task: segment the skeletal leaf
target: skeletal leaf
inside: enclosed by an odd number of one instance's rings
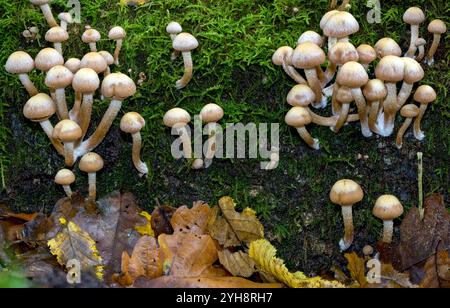
[[[255,263],[246,252],[240,251],[233,253],[226,249],[223,250],[218,252],[220,263],[234,276],[244,277],[247,278],[251,276],[255,271]]]
[[[152,218],[150,214],[144,211],[138,214],[146,219],[146,224],[144,225],[135,226],[135,230],[141,235],[145,235],[153,237],[155,237],[155,234],[151,226],[151,220]]]

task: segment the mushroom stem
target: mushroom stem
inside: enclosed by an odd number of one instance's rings
[[[69,115],[66,100],[65,89],[63,88],[57,88],[59,89],[55,89],[55,93],[57,110],[58,117],[62,120],[67,119],[69,119]]]
[[[54,27],[58,26],[58,25],[53,15],[49,4],[42,4],[44,5],[40,5],[40,7],[44,16],[46,19],[50,27]]]
[[[316,108],[322,108],[326,107],[326,100],[324,104],[321,84],[317,76],[316,69],[314,68],[312,69],[305,69],[305,74],[309,85],[314,92],[316,96],[316,101],[311,105]]]
[[[339,40],[335,37],[328,37],[328,50],[330,50],[337,42]]]
[[[40,122],[40,124],[42,128],[50,140],[52,144],[60,155],[64,155],[64,148],[61,142],[54,138],[53,137],[53,126],[49,120],[45,120],[45,121]]]
[[[179,54],[180,56],[180,51],[176,50],[174,50],[171,55],[171,60],[173,61],[178,58]],[[171,37],[172,43],[174,41],[177,35],[178,34],[170,34],[170,39]]]
[[[418,47],[419,53],[416,59],[417,62],[421,62],[425,56],[425,46],[422,45]]]
[[[413,89],[413,84],[408,84],[410,83],[403,82],[402,86],[397,98],[396,110],[399,111],[406,102],[410,96]]]
[[[306,86],[307,82],[306,81],[295,68],[289,65],[284,61],[283,61],[282,65],[283,69],[289,77],[299,84],[305,84]]]
[[[216,131],[216,127],[217,123],[210,122],[208,125],[208,135],[209,137],[207,141],[207,152],[205,155],[204,164],[204,168],[207,168],[211,165],[216,153],[216,138],[217,140]]]
[[[350,106],[351,105],[347,103],[343,103],[345,104],[342,104],[340,112],[338,119],[335,124],[332,130],[337,134],[346,122]],[[358,116],[359,118],[359,115]]]
[[[119,65],[119,57],[121,49],[123,44],[123,40],[121,39],[120,39],[116,41],[116,47],[114,53],[114,63],[115,65]]]
[[[312,138],[312,137],[305,127],[296,127],[297,131],[302,139],[312,148],[316,150],[318,150],[320,149],[320,145],[318,139]]]
[[[97,49],[96,42],[92,42],[90,43],[89,44],[89,45],[91,52],[97,52]]]
[[[184,74],[182,78],[176,82],[176,88],[178,89],[182,89],[187,86],[190,81],[191,81],[193,73],[193,64],[191,52],[187,51],[189,52],[182,52],[184,63],[185,70]]]
[[[78,124],[80,124],[79,114],[80,112],[82,100],[83,95],[81,94],[83,93],[75,92],[75,99],[74,104],[70,112],[69,113],[70,119],[74,121]]]
[[[89,195],[88,200],[92,202],[95,202],[96,198],[96,193],[97,195],[96,188],[96,173],[88,173],[89,192]]]
[[[184,157],[187,159],[191,159],[192,157],[192,150],[191,139],[186,129],[185,125],[179,125],[181,126],[176,127],[178,126],[173,127],[176,129],[178,135],[179,135],[183,145],[183,149]]]
[[[79,118],[80,120],[80,127],[82,130],[82,136],[81,140],[84,140],[83,139],[87,133],[90,124],[92,111],[93,103],[93,95],[92,93],[90,94],[84,94],[83,97],[83,101],[81,106]]]
[[[440,42],[441,36],[441,34],[435,34],[434,33],[433,38],[432,46],[431,46],[426,59],[426,63],[429,65],[433,65],[434,63],[434,55],[436,52],[438,48]]]
[[[30,79],[28,75],[29,74],[18,74],[19,79],[31,97],[37,95],[39,92],[33,83]]]
[[[416,42],[419,37],[419,25],[411,25],[411,39],[409,48],[405,55],[405,56],[410,58],[414,58],[415,54],[416,54],[417,50]]]
[[[71,197],[73,193],[71,189],[70,185],[63,185],[63,188],[67,196],[67,197],[71,198]]]
[[[345,251],[346,250],[352,245],[354,238],[354,228],[353,223],[352,206],[342,206],[342,212],[344,224],[344,237],[340,240],[339,244],[341,251]]]
[[[392,242],[393,232],[393,220],[384,220],[383,223],[384,227],[383,228],[383,242],[389,244]]]
[[[338,101],[336,97],[337,92],[339,88],[339,84],[337,82],[332,85],[332,96],[331,94],[332,100],[332,114],[335,115],[339,115],[341,109],[341,105]]]
[[[324,78],[322,81],[322,85],[323,87],[327,85],[333,78],[334,77],[336,72],[337,66],[335,63],[332,63],[331,60],[324,74]]]
[[[425,138],[425,134],[424,133],[421,129],[421,121],[427,109],[427,104],[421,104],[419,110],[419,114],[416,118],[414,122],[414,134],[415,138],[419,140],[423,140]]]
[[[376,101],[372,102],[370,107],[368,123],[370,130],[376,133],[378,133],[378,129],[376,125],[376,124],[379,114],[380,108],[379,110],[380,104],[380,102],[379,101]]]
[[[387,97],[383,103],[384,119],[383,127],[378,129],[381,135],[386,137],[391,135],[393,131],[395,118],[395,114],[397,110],[397,89],[395,83],[386,83],[386,87],[388,91]]]
[[[399,130],[396,139],[396,145],[398,149],[401,149],[402,147],[403,141],[403,137],[407,129],[408,129],[412,122],[412,118],[406,118],[403,124]]]
[[[54,49],[61,55],[63,55],[62,44],[63,43],[59,43],[55,42],[54,45]]]
[[[64,143],[64,152],[65,162],[66,166],[71,167],[74,165],[74,160],[75,162],[74,155],[74,143],[72,142],[68,142]]]
[[[324,117],[319,115],[315,113],[308,107],[306,107],[311,116],[312,120],[312,122],[318,125],[332,127],[334,127],[339,117],[338,115],[329,117]],[[347,123],[359,121],[359,115],[357,114],[351,114],[347,116]]]
[[[369,127],[368,123],[367,110],[367,106],[366,101],[364,97],[360,88],[352,88],[351,90],[352,94],[357,106],[360,119],[361,126],[361,130],[364,137],[368,137],[372,136],[372,133]]]
[[[146,163],[143,162],[140,157],[142,144],[142,140],[140,132],[137,133],[133,134],[132,135],[133,143],[132,154],[132,158],[135,168],[143,175],[145,175],[149,173],[148,167],[147,167]]]

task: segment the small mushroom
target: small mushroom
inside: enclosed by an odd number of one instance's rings
[[[402,106],[406,103],[412,92],[414,84],[420,81],[424,78],[425,73],[421,65],[417,61],[413,59],[408,57],[401,58],[404,62],[404,66],[405,70],[404,73],[404,77],[402,86],[397,98],[397,110],[400,110]]]
[[[183,153],[184,158],[188,159],[192,159],[192,149],[191,138],[186,128],[186,127],[191,120],[189,113],[183,109],[179,108],[173,108],[167,112],[164,116],[163,121],[165,126],[172,128],[172,131],[177,133],[180,137],[183,147]]]
[[[403,144],[403,137],[406,131],[412,123],[413,119],[419,115],[419,109],[416,105],[412,104],[408,104],[408,105],[403,106],[400,112],[401,116],[405,118],[405,120],[403,124],[399,130],[396,139],[396,145],[398,149],[401,149]]]
[[[80,68],[90,68],[92,69],[98,74],[105,72],[107,70],[108,66],[106,59],[99,53],[97,52],[89,52],[82,58],[80,64]]]
[[[97,173],[104,168],[104,162],[101,156],[95,153],[91,152],[84,155],[81,159],[79,165],[79,169],[84,172],[88,173],[89,189],[89,196],[88,200],[95,203],[97,192],[96,187],[96,183]]]
[[[422,85],[417,88],[413,98],[416,102],[420,103],[420,109],[419,114],[416,118],[414,122],[414,135],[416,139],[421,140],[425,139],[425,135],[421,129],[421,121],[427,109],[428,105],[436,100],[437,96],[435,90],[431,87],[427,85]]]
[[[354,45],[348,42],[338,42],[329,50],[328,55],[329,63],[327,68],[325,72],[325,78],[323,82],[322,81],[322,86],[324,86],[330,82],[334,78],[337,68],[340,67],[346,63],[352,61],[359,61],[359,54],[357,50]],[[328,92],[325,89],[324,92]]]
[[[132,135],[133,142],[132,157],[133,162],[135,167],[141,175],[147,175],[149,171],[147,166],[140,158],[142,143],[141,133],[140,132],[145,125],[145,121],[143,117],[139,113],[133,112],[129,112],[124,115],[121,120],[120,125],[121,130],[124,132]]]
[[[330,11],[333,12],[321,23],[321,27],[323,31],[324,35],[328,37],[328,45],[329,49],[332,48],[337,41],[349,41],[349,36],[359,31],[359,25],[357,21],[351,13],[343,11]]]
[[[60,141],[64,144],[64,152],[65,162],[67,166],[72,167],[75,161],[74,150],[74,143],[82,137],[82,131],[79,125],[75,122],[71,120],[66,119],[59,122],[55,127],[53,131],[53,138],[54,138]]]
[[[28,74],[34,69],[35,65],[34,61],[28,53],[22,51],[18,51],[11,54],[8,59],[5,65],[5,70],[9,73],[18,75],[19,79],[31,97],[39,93],[39,92],[33,83],[30,79]]]
[[[73,74],[77,73],[77,72],[81,67],[81,60],[77,58],[70,58],[65,62],[64,66],[68,68]]]
[[[107,67],[105,71],[104,72],[104,76],[106,76],[110,74],[111,73],[110,66],[114,64],[114,57],[107,51],[101,51],[99,52],[98,52],[105,60],[107,64]]]
[[[354,229],[353,222],[352,207],[354,204],[359,202],[363,199],[364,195],[363,191],[360,185],[352,180],[347,179],[343,179],[336,182],[333,186],[330,192],[329,197],[332,202],[341,206],[344,223],[345,234],[343,238],[339,243],[341,251],[345,251],[352,245],[354,238]]]
[[[393,220],[399,217],[403,214],[403,207],[400,202],[395,196],[391,195],[381,195],[377,200],[373,209],[373,215],[378,218],[383,220],[384,227],[383,230],[383,242],[389,244],[392,242],[393,228]]]
[[[419,53],[416,59],[417,62],[421,62],[425,56],[425,50],[426,40],[423,38],[418,38],[416,41],[416,47],[418,48],[419,52]]]
[[[363,247],[362,251],[364,256],[369,257],[372,255],[373,255],[374,251],[373,247],[369,245],[367,245]]]
[[[430,66],[434,64],[434,55],[436,52],[440,42],[442,34],[446,33],[447,29],[446,24],[442,20],[436,19],[435,18],[428,26],[428,31],[433,34],[433,41],[432,46],[431,46],[426,59],[426,63]]]
[[[369,127],[373,132],[378,134],[377,125],[376,125],[378,117],[382,109],[381,104],[384,100],[387,94],[387,89],[383,81],[377,79],[373,79],[368,81],[363,90],[363,93],[367,101],[369,108],[369,118],[368,123]]]
[[[40,6],[41,9],[43,14],[47,21],[50,27],[54,27],[57,26],[57,23],[53,15],[49,4],[52,0],[30,0],[30,3],[34,5]]]
[[[62,42],[68,41],[69,35],[66,30],[65,30],[61,27],[57,26],[51,28],[47,31],[45,36],[45,40],[54,44],[54,48],[62,55],[63,55],[62,44]]]
[[[365,69],[367,71],[368,71],[370,63],[371,63],[376,60],[377,56],[375,49],[371,46],[367,44],[362,44],[357,47],[357,51],[359,56],[359,63],[361,63]]]
[[[69,117],[68,109],[67,105],[65,92],[65,88],[72,84],[73,79],[74,75],[69,69],[61,65],[57,65],[50,69],[47,73],[45,80],[45,84],[50,88],[55,89],[55,92],[58,118],[63,119],[68,119]]]
[[[97,52],[97,48],[96,44],[101,38],[101,34],[95,29],[89,27],[86,30],[82,35],[82,41],[87,44],[89,44],[89,45],[91,52]]]
[[[320,47],[324,46],[323,45],[323,39],[321,35],[314,31],[308,30],[310,31],[305,31],[305,32],[301,34],[297,42],[297,45],[307,42],[310,42],[315,44]]]
[[[216,145],[217,135],[217,126],[219,126],[218,122],[222,119],[224,115],[224,111],[221,107],[216,104],[206,104],[200,112],[200,118],[202,122],[207,123],[205,128],[208,129],[208,136],[209,134],[208,143],[208,150],[205,156],[204,163],[204,167],[207,168],[211,165],[217,149]]]
[[[391,38],[386,37],[377,41],[377,42],[374,47],[378,58],[380,59],[390,55],[394,55],[395,56],[400,57],[402,53],[402,51],[398,43]]]
[[[308,84],[305,80],[296,69],[292,66],[292,62],[291,61],[294,50],[289,46],[285,46],[278,48],[275,52],[272,57],[272,63],[278,66],[282,66],[283,69],[289,77],[293,79],[296,83],[301,84]]]
[[[42,72],[47,72],[53,67],[59,65],[64,65],[64,59],[62,55],[56,50],[52,48],[43,48],[37,55],[35,59],[35,67],[39,70],[44,71]]]
[[[187,86],[190,81],[191,81],[193,73],[193,63],[192,58],[191,51],[197,48],[199,44],[196,38],[192,35],[188,33],[179,33],[173,42],[173,48],[178,51],[182,53],[185,69],[184,75],[181,79],[176,82],[177,89],[181,89]]]
[[[403,21],[411,26],[411,39],[409,48],[405,56],[410,58],[414,58],[416,54],[417,50],[416,42],[419,37],[419,25],[425,21],[425,14],[420,8],[416,7],[409,7],[405,12],[403,16]]]
[[[337,120],[331,130],[337,134],[347,121],[348,115],[350,108],[350,103],[354,101],[354,99],[350,88],[345,86],[339,86],[336,91],[335,95],[333,97],[336,105],[340,105],[339,108],[334,109],[340,109],[335,111],[337,113],[339,110],[339,115]],[[358,117],[359,119],[359,114]]]
[[[173,42],[178,34],[182,32],[183,31],[182,26],[177,22],[173,21],[169,23],[166,28],[166,32],[169,34],[172,41]],[[175,60],[178,56],[180,52],[178,51],[174,51],[171,56],[171,61]]]
[[[286,113],[285,120],[286,124],[295,128],[302,139],[312,148],[316,150],[320,150],[320,145],[318,140],[313,138],[309,133],[305,127],[312,122],[312,118],[310,114],[306,108],[297,106],[291,108],[287,114]]]
[[[122,27],[118,26],[114,27],[110,30],[108,35],[109,39],[116,41],[116,47],[114,53],[114,63],[115,65],[119,65],[119,57],[121,49],[123,44],[123,40],[124,40],[126,36],[126,32]]]
[[[63,12],[58,15],[58,19],[60,20],[60,27],[67,31],[68,24],[72,24],[74,21],[72,17],[72,14],[65,12]]]
[[[55,177],[55,183],[62,186],[67,196],[67,197],[71,198],[72,194],[73,194],[72,190],[70,186],[71,185],[75,182],[75,177],[74,173],[70,170],[66,169],[59,170]]]

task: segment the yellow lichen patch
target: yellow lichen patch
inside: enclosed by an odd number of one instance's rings
[[[155,237],[155,235],[154,231],[151,226],[151,221],[152,217],[151,216],[148,212],[144,211],[142,211],[139,215],[144,217],[146,220],[146,224],[141,226],[135,226],[135,230],[141,235],[147,235],[153,237]]]

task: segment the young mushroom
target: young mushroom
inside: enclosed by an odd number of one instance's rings
[[[425,55],[425,50],[426,40],[423,38],[418,38],[416,41],[416,47],[417,47],[419,51],[418,55],[416,59],[417,62],[421,62],[424,59]]]
[[[408,105],[403,106],[400,112],[401,116],[405,118],[405,120],[403,124],[399,130],[396,139],[396,145],[398,149],[401,149],[403,144],[403,137],[406,131],[412,123],[413,119],[419,115],[419,109],[416,105],[412,104],[408,104]]]
[[[368,124],[370,129],[375,133],[379,133],[377,129],[377,120],[380,113],[382,109],[381,104],[384,100],[387,94],[387,89],[383,81],[377,79],[373,79],[368,81],[363,90],[363,93],[367,101],[369,108],[369,113],[368,111],[369,117]]]
[[[330,82],[334,78],[337,68],[340,67],[346,63],[352,61],[359,61],[359,55],[357,50],[354,45],[348,42],[338,42],[329,50],[328,55],[329,63],[327,68],[325,72],[325,78],[322,82],[322,86],[324,86]],[[324,88],[324,93],[328,92]]]
[[[101,34],[95,29],[89,27],[82,35],[82,41],[87,44],[89,45],[91,53],[92,52],[97,52],[97,48],[96,44],[101,38]]]
[[[68,24],[72,24],[74,21],[72,17],[72,14],[65,12],[63,12],[58,15],[58,19],[60,20],[60,27],[67,31],[68,25]]]
[[[200,120],[205,123],[207,123],[206,127],[204,128],[208,130],[209,136],[207,146],[208,149],[205,155],[204,164],[204,168],[208,168],[212,163],[212,161],[216,153],[217,127],[219,126],[218,122],[222,119],[224,115],[224,111],[221,107],[216,104],[206,104],[200,112]]]
[[[173,108],[167,112],[164,116],[163,121],[165,126],[172,128],[172,133],[175,133],[179,135],[183,148],[183,154],[184,158],[188,159],[192,159],[192,149],[191,138],[186,128],[186,127],[191,120],[189,113],[183,109],[179,108]]]
[[[370,63],[371,63],[377,59],[377,55],[375,49],[371,46],[367,44],[362,44],[357,47],[357,51],[359,56],[359,63],[361,63],[365,69],[367,71],[368,71]]]
[[[323,39],[321,35],[314,31],[309,30],[304,32],[300,35],[300,36],[297,42],[297,45],[307,42],[310,42],[315,44],[320,47],[324,46],[323,45]]]
[[[177,22],[173,21],[169,23],[166,28],[166,32],[169,34],[172,41],[173,42],[178,34],[182,32],[183,31],[182,26]],[[178,56],[180,52],[178,51],[174,51],[171,56],[171,61],[175,60]]]
[[[67,197],[71,198],[72,194],[73,194],[72,190],[70,186],[71,185],[75,182],[75,177],[74,173],[70,170],[66,169],[59,170],[55,177],[55,183],[62,186],[67,196]]]
[[[397,98],[397,110],[400,110],[402,106],[406,103],[412,92],[414,84],[420,81],[424,78],[425,73],[421,65],[417,61],[413,59],[408,57],[401,58],[404,62],[404,77],[402,86]]]
[[[275,52],[272,57],[272,61],[274,65],[281,66],[287,75],[294,80],[297,84],[308,84],[305,80],[300,74],[292,65],[292,61],[291,61],[294,50],[289,46],[285,46],[278,48]]]
[[[321,25],[324,35],[328,37],[328,45],[329,49],[334,46],[337,41],[349,41],[349,36],[359,31],[359,25],[357,21],[351,13],[343,11],[337,11],[329,16]]]
[[[310,114],[306,108],[297,106],[291,108],[287,114],[286,113],[285,120],[286,124],[295,128],[302,139],[312,148],[316,150],[320,150],[320,145],[318,140],[313,138],[306,129],[305,126],[312,122],[312,118]]]
[[[71,58],[67,60],[64,65],[66,67],[74,74],[81,68],[81,60],[77,58]]]
[[[101,51],[97,53],[100,54],[105,60],[107,64],[107,67],[105,71],[104,72],[104,76],[106,76],[110,74],[111,72],[110,66],[114,64],[114,57],[107,51]]]
[[[416,7],[409,7],[405,12],[403,16],[403,21],[411,26],[411,39],[409,48],[405,55],[406,57],[413,58],[415,57],[417,50],[416,42],[419,37],[419,27],[421,23],[425,21],[425,14],[420,8]]]
[[[401,56],[402,52],[402,51],[398,43],[391,38],[386,37],[377,41],[377,42],[374,46],[374,48],[376,52],[378,58],[381,59],[387,56],[392,55],[399,57]]]
[[[145,121],[143,117],[139,113],[133,112],[129,112],[124,115],[121,120],[120,125],[121,130],[126,133],[131,134],[133,140],[132,157],[133,163],[135,167],[141,175],[147,175],[149,171],[147,165],[142,161],[140,157],[142,145],[142,140],[140,132],[145,125]]]
[[[75,142],[79,140],[82,136],[82,131],[79,125],[75,122],[71,120],[66,119],[59,122],[55,127],[53,131],[53,138],[54,138],[60,141],[64,144],[64,152],[65,162],[66,166],[71,167],[74,165],[75,161],[74,148]]]
[[[47,72],[53,67],[59,65],[64,65],[64,59],[62,55],[56,50],[52,48],[43,48],[37,55],[35,59],[35,67],[39,70],[44,71],[42,72]]]
[[[40,6],[41,9],[43,14],[47,21],[50,27],[54,27],[57,26],[57,23],[53,15],[49,4],[52,0],[30,0],[30,3],[34,5]]]
[[[193,63],[192,58],[191,51],[197,48],[199,44],[196,38],[192,35],[188,33],[181,33],[176,36],[173,42],[173,48],[178,51],[182,53],[185,69],[184,75],[181,79],[176,82],[176,88],[179,89],[186,87],[191,80],[193,75]]]
[[[18,51],[11,54],[7,60],[5,66],[5,70],[9,73],[18,75],[21,82],[31,97],[39,93],[39,92],[33,83],[30,79],[28,74],[33,70],[35,66],[35,62],[28,53],[22,51]]]
[[[399,217],[403,214],[403,207],[400,202],[395,196],[391,195],[381,195],[377,200],[374,206],[373,211],[373,215],[378,218],[383,220],[383,226],[384,224],[383,233],[383,242],[389,244],[392,242],[393,228],[393,220]]]
[[[338,115],[338,118],[334,126],[331,127],[331,130],[337,134],[347,121],[348,115],[350,108],[350,103],[354,101],[354,99],[350,88],[345,86],[339,86],[333,98],[333,105],[336,105],[335,111]]]
[[[108,66],[106,59],[99,53],[97,52],[89,52],[81,59],[80,68],[90,68],[92,69],[98,74],[105,72],[107,70]]]
[[[123,44],[123,40],[124,40],[126,36],[126,32],[122,27],[118,26],[114,27],[110,30],[108,35],[109,39],[116,41],[116,47],[114,53],[114,63],[115,65],[119,65],[119,57],[121,49]]]
[[[104,162],[101,156],[95,153],[91,152],[84,155],[81,159],[79,165],[79,169],[84,172],[88,173],[89,189],[89,195],[88,200],[91,202],[95,202],[97,193],[96,186],[96,181],[97,173],[104,168]]]
[[[48,70],[45,80],[45,84],[50,88],[55,89],[55,93],[58,117],[61,119],[69,119],[69,114],[67,105],[65,92],[65,88],[72,84],[73,79],[74,75],[69,69],[62,65],[58,65]]]
[[[69,39],[69,35],[66,30],[65,30],[61,27],[57,26],[51,28],[47,31],[45,36],[45,40],[54,44],[54,48],[63,56],[62,43],[68,40]]]
[[[426,59],[426,63],[430,66],[434,64],[434,55],[436,52],[440,42],[442,34],[446,33],[447,29],[446,24],[442,20],[436,19],[435,18],[428,26],[428,31],[433,34],[433,41],[432,46],[431,46]]]
[[[331,190],[329,195],[330,199],[334,204],[339,204],[342,208],[342,212],[344,223],[344,227],[345,231],[344,236],[340,241],[339,244],[341,251],[345,251],[352,245],[354,238],[354,230],[353,221],[352,208],[354,204],[359,202],[363,199],[364,195],[363,191],[360,185],[352,180],[347,179],[343,179],[336,182],[333,186]]]
[[[421,140],[425,139],[425,135],[421,129],[421,121],[427,109],[428,105],[436,100],[437,96],[435,90],[431,87],[427,85],[422,85],[417,88],[413,98],[416,102],[420,103],[420,109],[419,114],[416,118],[414,124],[414,135],[416,139]]]

